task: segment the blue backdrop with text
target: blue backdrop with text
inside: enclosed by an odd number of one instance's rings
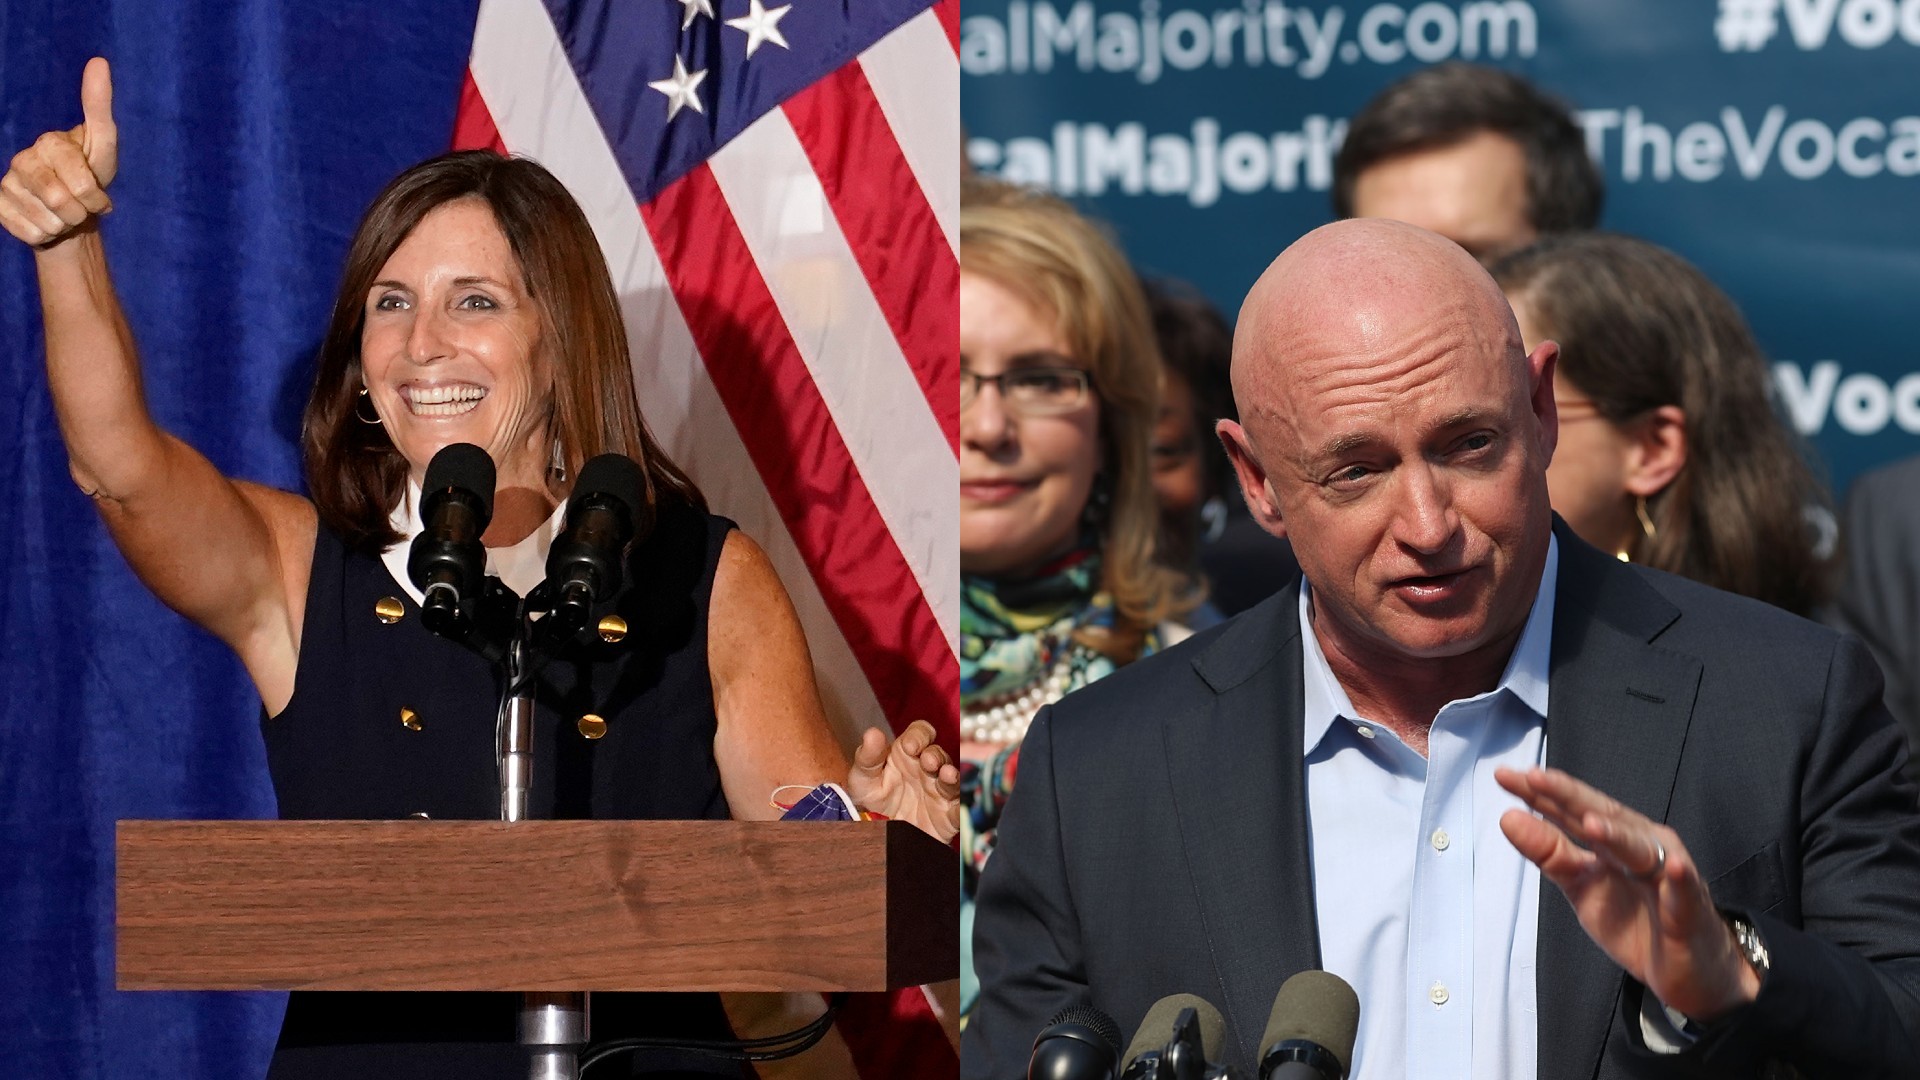
[[[1575,108],[1609,187],[1602,227],[1658,241],[1694,261],[1739,302],[1772,360],[1781,409],[1813,443],[1839,490],[1863,468],[1920,450],[1920,359],[1911,343],[1920,288],[1920,0],[1802,0],[1291,3],[1274,0],[969,0],[962,23],[963,105],[970,161],[983,171],[1052,188],[1110,223],[1141,271],[1194,282],[1231,316],[1259,271],[1286,243],[1330,218],[1331,163],[1350,116],[1384,85],[1422,65],[1462,58],[1522,73]]]

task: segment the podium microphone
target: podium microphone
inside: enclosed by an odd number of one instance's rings
[[[1359,1004],[1354,990],[1342,979],[1323,970],[1304,970],[1289,978],[1278,992],[1261,1042],[1259,1080],[1346,1080],[1359,1018]]]
[[[1196,995],[1182,994],[1162,998],[1149,1009],[1128,1049],[1120,1080],[1230,1080],[1240,1074],[1232,1070],[1211,1065],[1224,1041],[1224,1019],[1216,1008]]]
[[[1028,1080],[1114,1080],[1120,1052],[1120,1029],[1112,1018],[1092,1006],[1075,1004],[1056,1014],[1036,1039],[1027,1074]]]
[[[640,468],[630,459],[615,452],[594,457],[583,466],[569,498],[564,533],[554,541],[548,556],[546,584],[552,591],[554,605],[547,617],[552,640],[564,640],[585,628],[593,606],[616,594],[623,584],[625,548],[635,536],[647,507],[643,495],[644,483]]]
[[[435,634],[457,638],[464,636],[465,626],[483,589],[486,554],[481,540],[491,517],[496,476],[494,463],[484,450],[472,444],[456,443],[442,448],[432,459],[426,471],[421,500],[422,532],[413,540],[408,557],[408,577],[423,592],[422,623]]]

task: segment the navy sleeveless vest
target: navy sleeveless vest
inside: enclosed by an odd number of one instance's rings
[[[503,679],[485,659],[424,629],[418,607],[377,556],[350,550],[323,525],[315,547],[294,694],[284,711],[262,722],[269,766],[282,818],[387,819],[424,815],[434,819],[496,819],[499,805],[493,734]],[[543,669],[537,693],[531,818],[723,819],[729,816],[712,747],[716,724],[707,659],[707,614],[715,567],[732,522],[677,503],[662,503],[655,528],[629,556],[627,589],[598,612],[624,618],[628,632],[618,643],[600,641]],[[527,1069],[514,1041],[517,998],[509,994],[297,992],[291,995],[271,1080],[358,1076],[524,1078]],[[655,1034],[710,1040],[730,1034],[713,995],[594,994],[593,1039]],[[636,1059],[634,1075],[741,1075],[738,1066],[706,1057],[658,1054]],[[586,738],[580,718],[590,715],[605,721],[601,738]]]

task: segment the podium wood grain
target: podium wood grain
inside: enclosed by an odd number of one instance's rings
[[[951,850],[903,823],[735,822],[122,821],[117,836],[117,977],[121,989],[541,990],[877,990],[953,978],[958,970],[956,863]]]

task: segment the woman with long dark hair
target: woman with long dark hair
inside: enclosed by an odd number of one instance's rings
[[[640,467],[638,533],[626,555],[628,576],[646,582],[613,600],[622,630],[578,646],[542,669],[536,690],[538,759],[529,817],[776,818],[775,790],[839,779],[863,807],[949,838],[957,829],[957,773],[921,722],[892,743],[871,732],[851,764],[825,722],[799,622],[764,553],[726,519],[709,514],[697,488],[654,444],[641,417],[618,300],[588,221],[560,183],[538,164],[479,151],[444,155],[403,172],[373,201],[353,239],[305,414],[302,440],[310,498],[229,478],[147,415],[134,343],[112,287],[97,221],[119,163],[107,64],[96,58],[85,73],[83,125],[46,135],[16,157],[0,186],[0,225],[33,247],[45,316],[49,383],[77,483],[93,499],[127,561],[160,598],[236,651],[262,697],[268,761],[283,818],[495,818],[499,809],[492,728],[499,690],[489,660],[423,628],[421,597],[405,567],[409,541],[421,532],[421,488],[428,464],[443,447],[464,442],[483,449],[496,467],[493,515],[483,537],[490,573],[521,596],[540,582],[580,466],[601,453],[623,454]],[[526,1076],[510,995],[294,995],[272,1075]],[[599,1033],[640,1024],[681,1038],[726,1037],[726,1024],[712,996],[594,996]],[[738,1067],[692,1056],[652,1063],[661,1068],[738,1075]]]
[[[1515,309],[1526,348],[1548,339],[1561,346],[1554,387],[1560,410],[1560,440],[1547,475],[1553,507],[1588,542],[1628,559],[1809,615],[1827,595],[1829,567],[1818,551],[1818,518],[1826,511],[1824,494],[1791,430],[1772,407],[1768,366],[1735,304],[1697,269],[1670,251],[1632,237],[1588,232],[1550,237],[1501,261],[1491,269]]]

